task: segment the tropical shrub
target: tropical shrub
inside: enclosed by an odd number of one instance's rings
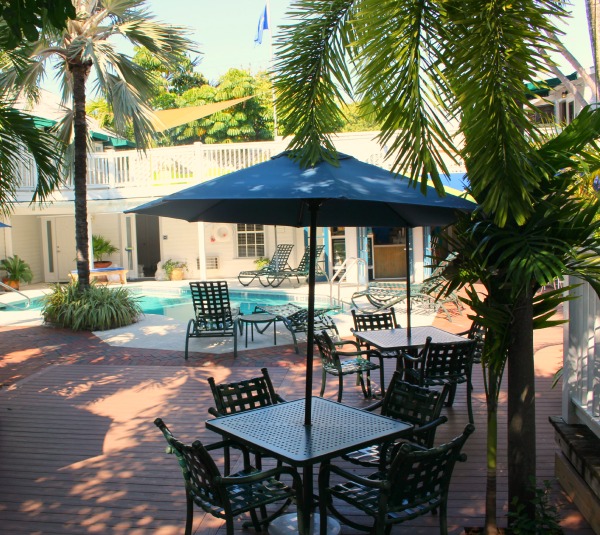
[[[92,235],[92,245],[94,260],[98,262],[99,261],[103,261],[106,256],[109,256],[119,251],[119,249],[115,246],[107,239],[100,235]]]
[[[81,291],[75,282],[65,286],[58,284],[54,286],[52,292],[44,297],[42,312],[45,322],[61,327],[69,328],[75,331],[91,331],[112,329],[129,325],[136,322],[142,313],[138,300],[128,289],[121,287],[114,289],[98,285],[92,282],[89,287]]]
[[[0,269],[5,270],[6,272],[6,278],[10,281],[23,282],[30,283],[33,279],[33,274],[30,265],[19,257],[18,254],[0,261]]]

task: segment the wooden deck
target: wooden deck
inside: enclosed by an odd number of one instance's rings
[[[267,365],[279,393],[290,400],[304,396],[304,368],[302,355],[296,356],[291,348],[275,347],[267,350],[241,351],[237,361],[229,355],[193,355],[186,366],[180,352],[113,349],[88,334],[74,334],[42,327],[0,328],[0,346],[3,351],[0,367],[0,463],[0,534],[62,534],[166,535],[183,533],[185,510],[182,477],[174,457],[164,454],[165,441],[152,422],[160,416],[181,439],[213,441],[217,438],[205,429],[211,398],[206,380],[211,374],[218,382],[254,375],[261,366]],[[461,533],[464,526],[481,526],[484,518],[485,468],[485,408],[481,372],[475,372],[474,409],[477,429],[466,445],[468,461],[456,467],[449,505],[449,533]],[[548,417],[560,414],[561,390],[551,388],[552,376],[560,364],[562,352],[562,328],[536,333],[538,473],[541,479],[553,479],[556,447]],[[450,421],[438,431],[437,442],[456,436],[467,422],[465,390],[459,387],[454,408],[444,410]],[[554,483],[553,499],[559,504],[565,533],[592,534],[591,529]],[[506,508],[505,403],[501,403],[499,462],[499,506]],[[394,529],[394,533],[439,534],[437,517],[429,515]],[[196,512],[195,534],[225,533],[219,520]],[[347,378],[343,402],[364,407],[358,388]],[[470,323],[462,316],[450,323],[436,319],[436,325],[457,332]],[[317,395],[320,370],[316,363],[314,391]],[[331,380],[326,396],[334,398],[334,384]],[[343,534],[355,532],[343,526]]]

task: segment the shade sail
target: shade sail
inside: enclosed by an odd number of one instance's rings
[[[457,211],[471,211],[477,207],[473,202],[453,195],[439,197],[433,187],[428,187],[426,196],[408,184],[407,177],[398,177],[385,169],[365,163],[347,155],[339,154],[338,166],[323,161],[310,168],[302,169],[289,152],[284,152],[265,162],[202,183],[133,209],[127,212],[197,221],[281,225],[310,228],[310,242],[307,350],[305,424],[311,425],[311,410],[314,328],[316,226],[397,226],[412,227],[449,224],[455,220]],[[410,289],[407,293],[407,328],[410,329]]]
[[[189,107],[155,111],[152,124],[156,132],[160,132],[197,120],[245,101],[253,97],[251,96],[225,101],[198,106]]]

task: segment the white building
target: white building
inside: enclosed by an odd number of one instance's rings
[[[264,161],[287,148],[284,141],[207,145],[198,143],[193,145],[151,149],[143,153],[127,147],[126,143],[92,124],[95,151],[88,156],[88,197],[89,235],[98,234],[110,240],[120,250],[108,259],[129,270],[128,277],[132,279],[160,276],[157,266],[168,259],[187,262],[186,279],[235,278],[241,270],[255,269],[254,261],[260,257],[271,257],[277,243],[294,243],[289,265],[296,266],[303,255],[308,239],[306,230],[279,226],[190,223],[180,220],[122,213],[126,210],[197,183]],[[11,227],[0,231],[0,258],[17,254],[31,265],[35,282],[64,282],[75,267],[74,191],[68,184],[60,188],[44,207],[29,204],[36,177],[29,169],[23,169],[17,203],[8,223]],[[406,277],[405,251],[406,233],[402,228],[368,229],[334,227],[319,229],[318,241],[326,246],[321,267],[331,276],[347,259],[361,257],[369,260],[369,272],[354,273],[351,266],[347,278],[397,279]],[[338,150],[370,163],[386,167],[385,154],[375,140],[376,132],[339,134],[334,141]],[[413,275],[418,282],[424,277],[424,257],[429,241],[429,229],[412,229]],[[28,112],[39,118],[40,123],[59,119],[58,102],[48,94],[41,100],[43,104]],[[461,172],[454,165],[453,172]]]

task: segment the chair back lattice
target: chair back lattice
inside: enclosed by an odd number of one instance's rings
[[[400,327],[397,322],[394,308],[392,307],[386,312],[367,314],[358,314],[355,309],[351,309],[355,330],[358,331],[379,330],[392,329]]]
[[[192,297],[197,330],[220,333],[225,331],[232,335],[235,324],[231,307],[227,281],[198,281],[189,283]]]
[[[306,333],[308,330],[308,310],[292,303],[284,305],[275,305],[257,306],[254,312],[265,312],[277,316],[280,322],[281,320],[288,330],[293,333]],[[314,331],[317,332],[324,329],[329,331],[334,335],[339,334],[337,327],[331,317],[326,313],[334,309],[320,308],[316,308],[314,312]]]
[[[293,244],[278,244],[274,253],[266,269],[270,271],[279,271],[285,269],[291,269],[288,263],[289,257],[294,246]]]
[[[323,369],[327,371],[336,370],[341,371],[341,364],[339,356],[333,341],[326,331],[324,330],[320,333],[315,332],[314,337],[314,341],[317,345],[322,363]]]
[[[440,384],[445,384],[448,382],[460,383],[465,382],[470,378],[476,344],[477,340],[465,340],[464,342],[444,343],[432,343],[429,338],[423,350],[425,352],[424,359],[420,369],[421,375],[421,384],[427,384],[431,385]]]
[[[209,377],[208,380],[214,399],[216,406],[214,410],[209,410],[213,415],[220,416],[235,413],[275,404],[280,402],[281,398],[276,394],[270,377],[266,368],[261,368],[262,376],[236,382],[224,383],[217,385],[213,377]]]
[[[297,272],[304,273],[309,273],[309,265],[310,249],[307,247],[296,270]],[[315,262],[319,262],[318,261],[324,249],[324,245],[317,245],[315,252]]]
[[[485,337],[487,333],[487,329],[482,324],[475,320],[474,320],[471,325],[470,329],[467,333],[467,338],[472,340],[476,340],[476,344],[474,352],[474,362],[480,362],[483,352],[485,341]]]
[[[174,453],[182,470],[187,494],[205,511],[215,516],[223,517],[225,504],[220,490],[212,484],[221,475],[213,459],[201,442],[196,441],[191,445],[186,445],[175,438],[169,429],[159,417],[153,422],[162,432],[169,446],[167,453]]]
[[[386,391],[381,408],[381,415],[400,420],[412,424],[417,432],[422,427],[439,418],[441,413],[444,402],[448,394],[448,387],[446,386],[440,391],[432,390],[402,381],[402,373],[396,370]],[[427,433],[415,433],[406,439],[412,442],[428,448],[432,447],[435,437],[436,427],[432,427]]]
[[[474,425],[468,424],[462,434],[450,442],[435,448],[427,450],[417,450],[407,443],[398,448],[398,452],[393,460],[386,478],[390,483],[387,507],[387,511],[406,511],[413,508],[418,508],[421,514],[427,511],[436,509],[447,500],[449,487],[452,474],[456,461],[466,461],[466,455],[460,452],[468,437],[474,430]]]

